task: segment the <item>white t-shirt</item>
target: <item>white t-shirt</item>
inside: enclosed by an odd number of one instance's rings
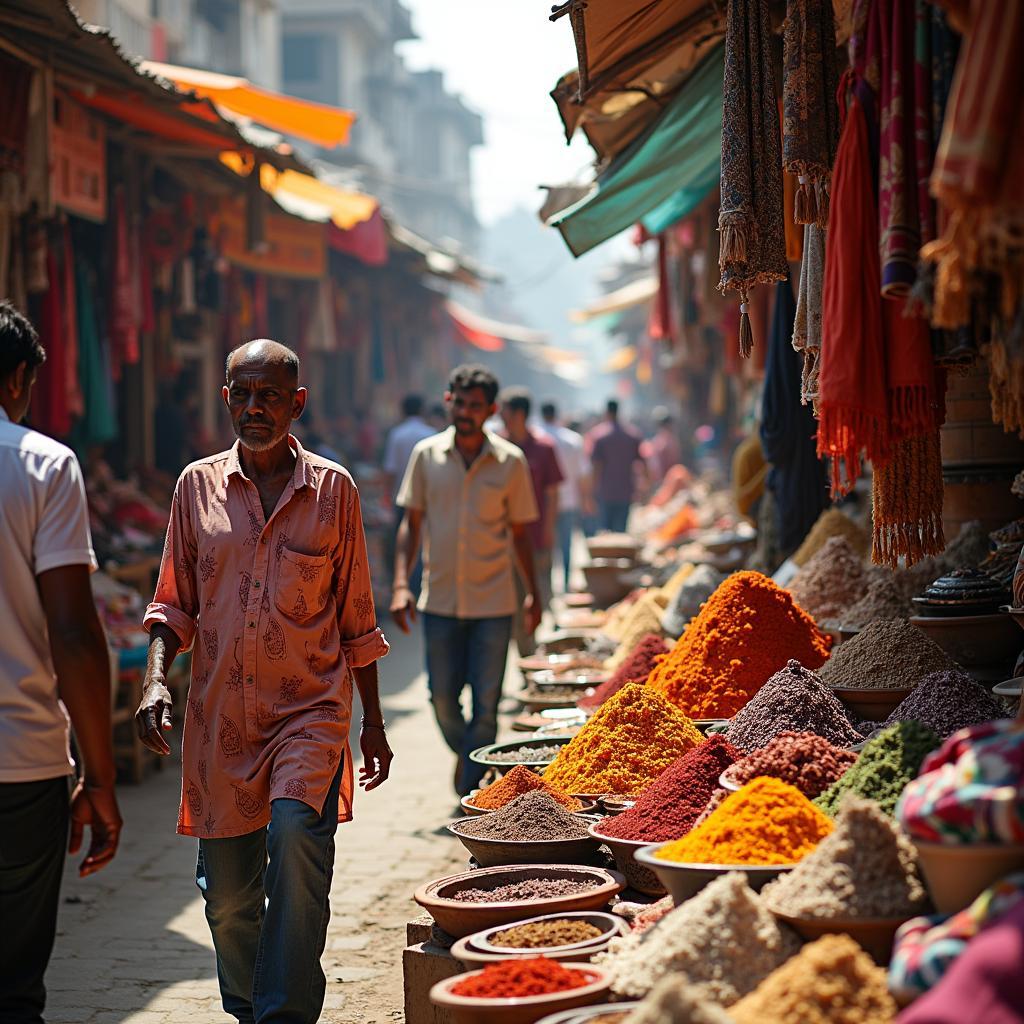
[[[581,507],[581,481],[591,474],[591,467],[582,436],[569,428],[544,422],[540,427],[555,443],[558,460],[564,478],[559,491],[559,511],[578,511]]]
[[[82,564],[97,567],[91,541],[84,483],[78,462],[72,450],[44,435],[12,423],[0,407],[0,623],[4,624],[0,633],[0,783],[38,781],[67,775],[73,768],[68,745],[68,717],[58,697],[45,617],[35,577],[44,572],[61,566]]]
[[[437,432],[419,416],[411,416],[390,430],[387,440],[383,465],[383,469],[393,477],[394,481],[392,499],[396,499],[414,448],[418,442],[433,435]]]

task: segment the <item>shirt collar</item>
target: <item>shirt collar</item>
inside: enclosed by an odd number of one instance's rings
[[[304,486],[315,486],[315,475],[312,468],[309,454],[294,435],[289,434],[288,439],[289,445],[296,454],[296,461],[292,480],[295,491]],[[240,442],[236,440],[229,453],[227,467],[227,476],[235,474],[245,477],[245,473],[240,461]]]
[[[490,431],[484,430],[485,439],[479,455],[478,459],[488,455],[500,462],[504,461],[504,455],[493,443],[493,436]],[[443,449],[447,452],[457,452],[455,443],[456,433],[454,426],[450,426],[441,434],[444,438]]]

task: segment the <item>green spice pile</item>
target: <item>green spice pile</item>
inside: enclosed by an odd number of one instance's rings
[[[569,945],[597,938],[603,933],[594,925],[581,919],[561,918],[533,922],[515,926],[495,934],[490,940],[491,945],[518,949],[527,948],[545,948]]]
[[[454,830],[459,834],[474,838],[507,841],[528,841],[537,842],[588,838],[587,825],[542,790],[535,790],[517,797],[494,812],[481,816],[462,819],[455,823]]]
[[[664,975],[679,974],[701,994],[724,1006],[736,1001],[797,951],[800,943],[792,933],[780,926],[739,872],[720,876],[648,930],[613,939],[607,951],[593,960],[612,974],[612,990],[620,996],[641,997],[649,993]]]
[[[822,680],[831,688],[883,688],[890,689],[913,688],[930,673],[959,668],[957,664],[931,639],[904,619],[874,621],[866,626],[858,635],[835,648],[831,657],[819,671]]]
[[[927,899],[916,869],[917,858],[914,846],[893,820],[885,816],[873,802],[848,793],[842,802],[835,829],[815,850],[800,861],[794,869],[769,883],[760,895],[770,909],[791,917],[832,918],[879,918],[910,917],[922,912]]]
[[[876,802],[885,813],[891,816],[904,787],[917,776],[924,758],[940,745],[940,739],[931,729],[917,721],[895,723],[866,744],[857,761],[838,781],[814,801],[826,814],[835,816],[846,793],[851,792]]]

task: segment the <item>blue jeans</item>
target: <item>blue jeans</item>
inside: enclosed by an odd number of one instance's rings
[[[270,825],[243,836],[200,840],[196,882],[204,896],[206,915],[215,946],[223,1009],[243,1024],[313,1024],[320,1019],[327,983],[319,961],[326,944],[341,766],[319,813],[301,801],[283,798],[272,800]]]
[[[579,512],[574,509],[560,511],[557,516],[556,525],[557,545],[561,555],[564,577],[563,591],[568,592],[570,587],[572,544],[575,530],[580,518]]]
[[[462,796],[477,788],[486,769],[470,761],[468,755],[475,748],[495,741],[497,730],[497,715],[512,629],[512,616],[466,619],[423,613],[423,622],[428,680],[434,711],[445,742],[460,759],[461,772],[457,788]],[[471,694],[471,716],[467,723],[462,710],[462,692],[468,684]]]
[[[620,533],[626,531],[630,508],[630,502],[612,501],[601,500],[599,505],[600,529]]]

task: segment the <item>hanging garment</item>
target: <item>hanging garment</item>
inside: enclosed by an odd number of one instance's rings
[[[813,223],[823,228],[827,226],[829,213],[829,185],[840,132],[839,114],[836,96],[839,79],[839,65],[835,41],[835,25],[831,0],[788,0],[783,33],[783,164],[786,170],[798,177],[799,185],[795,198],[795,221],[801,224]]]
[[[814,224],[804,225],[804,236],[797,303],[792,338],[792,348],[802,356],[801,391],[801,402],[812,406],[817,416],[818,410],[823,304],[823,291],[826,244],[826,230]]]
[[[772,65],[772,44],[767,0],[729,0],[727,13],[721,153],[720,257],[720,289],[738,291],[741,300],[740,351],[745,358],[751,354],[753,341],[748,313],[749,292],[753,286],[784,280],[788,274],[785,247],[781,150],[778,114]]]
[[[41,301],[39,324],[40,341],[47,354],[46,362],[39,368],[32,414],[33,423],[42,431],[60,439],[67,438],[73,425],[68,400],[65,318],[67,296],[63,293],[61,276],[56,250],[48,247],[45,257],[45,275],[50,284]]]
[[[801,371],[803,362],[790,343],[796,309],[789,280],[777,284],[766,360],[760,438],[765,457],[771,466],[766,487],[773,495],[778,545],[784,558],[795,550],[829,502],[827,476],[824,465],[817,456],[815,439],[816,425],[812,410],[801,401]]]
[[[77,447],[81,452],[91,445],[108,443],[118,436],[117,413],[114,395],[109,353],[102,339],[94,305],[96,282],[94,275],[80,260],[76,267],[76,292],[78,300],[79,373],[85,413],[75,426],[74,438]]]

